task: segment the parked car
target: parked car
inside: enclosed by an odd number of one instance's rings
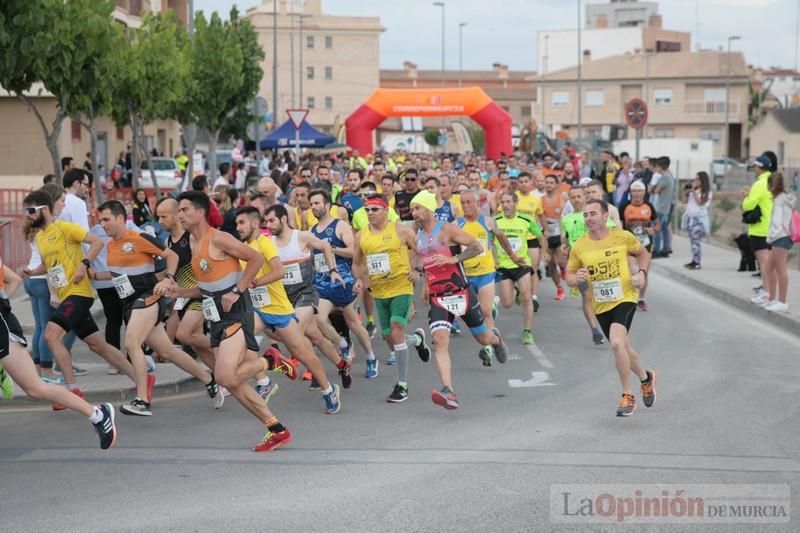
[[[157,183],[161,189],[180,189],[183,178],[183,174],[179,169],[178,164],[174,158],[153,157],[152,160]],[[141,167],[139,179],[139,187],[144,188],[152,188],[154,187],[147,160],[141,161]]]

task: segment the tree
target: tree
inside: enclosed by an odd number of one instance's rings
[[[429,129],[424,132],[424,139],[429,146],[435,147],[439,145],[440,131],[432,129]]]

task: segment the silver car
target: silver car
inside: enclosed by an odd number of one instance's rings
[[[153,157],[152,160],[157,183],[162,190],[171,189],[175,190],[180,189],[183,178],[183,174],[179,169],[177,162],[174,158]],[[147,160],[141,161],[141,168],[139,178],[139,188],[154,188],[152,179]]]

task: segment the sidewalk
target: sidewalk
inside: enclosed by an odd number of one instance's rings
[[[753,272],[737,272],[740,257],[738,252],[706,243],[702,243],[702,270],[687,270],[683,265],[691,261],[691,251],[689,239],[683,236],[675,235],[673,239],[673,254],[668,258],[652,260],[652,269],[659,273],[667,275],[719,300],[738,308],[754,317],[778,326],[787,332],[800,336],[800,272],[790,265],[787,301],[790,309],[790,313],[771,313],[749,301],[754,294],[752,289],[761,284],[760,279],[752,277]]]

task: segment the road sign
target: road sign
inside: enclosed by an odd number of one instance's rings
[[[292,123],[297,130],[301,128],[309,112],[309,109],[286,109],[287,113]]]
[[[252,102],[250,107],[252,110],[254,120],[247,125],[246,132],[249,139],[258,143],[268,132],[266,124],[266,116],[268,112],[268,108],[266,100],[262,96],[257,96]]]
[[[641,129],[646,125],[648,116],[648,111],[646,103],[641,98],[634,98],[627,102],[625,106],[625,118],[628,125],[635,129]]]

